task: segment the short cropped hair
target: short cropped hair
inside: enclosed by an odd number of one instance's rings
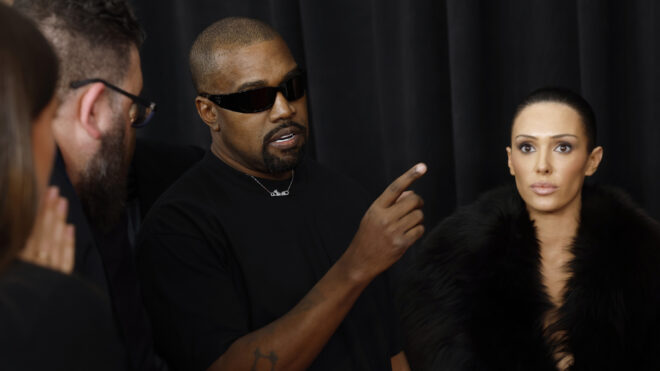
[[[271,26],[257,19],[238,17],[228,17],[215,22],[199,34],[192,47],[189,56],[189,61],[193,84],[198,93],[204,89],[204,83],[210,75],[216,72],[218,67],[216,63],[215,53],[218,49],[238,47],[250,45],[258,42],[271,40],[282,37]]]
[[[144,40],[144,35],[127,0],[14,0],[14,7],[34,20],[53,45],[60,60],[60,80],[58,86],[58,96],[63,96],[69,89],[70,83],[77,80],[92,78],[102,78],[116,84],[120,83],[129,69],[130,59],[130,48],[132,44],[139,48]]]
[[[54,95],[58,76],[57,58],[49,43],[43,36],[32,21],[0,2],[0,103],[0,171],[0,270],[4,269],[17,255],[24,246],[32,228],[36,212],[37,188],[34,171],[31,138],[32,127],[36,118],[51,101]]]
[[[588,142],[587,147],[589,152],[593,150],[596,146],[597,127],[595,114],[590,104],[579,94],[569,89],[561,87],[542,87],[528,94],[517,107],[511,126],[511,129],[515,120],[522,110],[535,103],[550,102],[565,104],[575,110],[579,115],[584,127]]]

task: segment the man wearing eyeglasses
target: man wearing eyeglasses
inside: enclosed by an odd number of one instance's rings
[[[156,347],[174,370],[402,370],[408,367],[400,347],[387,279],[382,274],[423,234],[421,199],[406,188],[426,171],[425,165],[419,163],[395,181],[370,207],[363,190],[355,183],[303,156],[309,128],[304,73],[294,60],[285,42],[271,27],[259,21],[245,18],[227,18],[214,23],[199,35],[190,53],[191,72],[198,95],[194,100],[199,114],[212,133],[211,151],[157,201],[143,225],[138,242],[138,262],[145,300],[152,319]]]
[[[16,0],[13,6],[35,20],[44,34],[52,43],[60,60],[61,67],[57,95],[61,103],[52,127],[58,150],[51,181],[69,201],[69,222],[75,226],[75,273],[95,284],[109,296],[119,333],[127,349],[129,368],[136,370],[150,370],[156,367],[148,318],[141,302],[132,248],[129,240],[130,229],[135,227],[127,208],[127,175],[135,144],[135,128],[146,125],[155,109],[155,104],[138,96],[142,88],[142,75],[138,50],[143,38],[142,31],[126,1],[94,0]]]

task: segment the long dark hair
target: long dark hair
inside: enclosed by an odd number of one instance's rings
[[[55,91],[58,75],[57,57],[50,45],[31,21],[10,7],[0,3],[0,271],[13,259],[25,244],[34,222],[38,197],[31,144],[31,131],[33,122],[52,99]]]

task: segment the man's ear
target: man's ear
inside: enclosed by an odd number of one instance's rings
[[[589,156],[585,173],[586,176],[590,176],[594,174],[598,168],[598,167],[601,162],[603,155],[603,149],[600,145],[592,150]]]
[[[510,146],[507,146],[506,149],[508,161],[508,165],[510,172],[511,175],[515,176],[515,172],[513,167],[512,164],[511,157],[512,151]]]
[[[195,97],[195,105],[197,109],[199,115],[206,125],[210,127],[212,131],[218,132],[220,128],[218,121],[218,113],[216,108],[214,104],[207,99],[199,96]]]
[[[101,136],[101,131],[99,125],[101,109],[101,96],[106,87],[101,83],[94,83],[84,87],[86,89],[80,97],[78,117],[82,127],[89,136],[95,139],[99,139]]]

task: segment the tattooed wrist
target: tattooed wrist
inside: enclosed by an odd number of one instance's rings
[[[271,371],[275,371],[275,366],[277,362],[278,358],[275,352],[271,351],[268,355],[261,353],[260,349],[256,348],[254,352],[255,359],[253,365],[251,369],[253,371],[258,371],[257,366],[258,364],[260,359],[265,359],[269,361],[271,366]]]

